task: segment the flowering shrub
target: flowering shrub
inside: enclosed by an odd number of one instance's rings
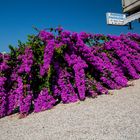
[[[31,111],[38,112],[49,109],[61,102],[66,103],[75,102],[79,100],[83,100],[87,97],[95,97],[100,94],[108,94],[108,89],[119,89],[127,86],[128,80],[133,79],[138,79],[140,71],[140,35],[136,34],[122,34],[119,36],[115,36],[99,34],[91,34],[83,32],[80,33],[65,31],[61,27],[54,29],[51,28],[49,32],[45,30],[40,31],[37,36],[31,35],[26,43],[19,42],[19,46],[17,49],[9,45],[11,52],[6,54],[0,53],[0,117],[2,117],[18,112],[23,116],[28,115]]]

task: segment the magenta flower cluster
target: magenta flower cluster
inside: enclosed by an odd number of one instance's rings
[[[44,57],[43,61],[45,61],[43,63],[40,67],[40,75],[43,76],[44,76],[45,72],[47,75],[50,65],[53,55],[54,51],[54,41],[50,41],[46,46],[44,50]]]
[[[88,97],[95,97],[101,94],[108,94],[110,89],[119,89],[123,87],[127,87],[129,79],[136,79],[140,78],[140,34],[122,34],[118,36],[98,34],[91,34],[84,32],[79,33],[66,31],[61,27],[55,28],[57,29],[50,28],[51,31],[41,30],[37,36],[31,35],[26,43],[20,43],[18,48],[11,47],[10,53],[0,53],[0,118],[14,113],[19,112],[21,116],[25,116],[32,112],[40,112],[51,108],[61,102],[64,103],[69,103],[76,102],[80,100],[84,100]]]
[[[44,110],[52,108],[56,101],[51,94],[50,96],[48,92],[48,91],[45,87],[44,90],[43,88],[39,94],[38,98],[34,100],[34,105],[35,109],[34,110],[35,112],[39,112]]]
[[[21,73],[26,72],[28,75],[30,73],[33,62],[33,53],[31,48],[29,47],[28,46],[25,50],[24,54],[19,55],[18,58],[18,59],[21,63],[21,64],[18,70],[18,73]]]

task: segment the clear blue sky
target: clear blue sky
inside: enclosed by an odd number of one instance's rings
[[[106,18],[105,16],[106,12],[112,12],[121,13],[122,11],[121,4],[121,0],[0,0],[0,52],[3,51],[8,51],[8,45],[10,44],[16,46],[17,44],[17,40],[26,41],[27,37],[28,34],[37,33],[32,29],[32,25],[34,25],[40,29],[42,29],[48,27],[55,27],[59,25],[63,26],[65,29],[78,32],[83,31],[95,33],[113,34],[117,34],[117,35],[121,33],[133,32],[140,33],[140,24],[136,23],[134,23],[135,26],[133,31],[128,30],[127,27],[122,27],[110,26],[106,25]]]

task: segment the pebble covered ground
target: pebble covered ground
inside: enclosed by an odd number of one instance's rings
[[[129,87],[118,90],[111,91],[112,95],[101,95],[94,99],[88,98],[83,102],[78,102],[70,104],[60,104],[52,109],[43,112],[37,113],[33,113],[23,119],[19,119],[17,114],[0,119],[0,140],[56,140],[54,139],[61,140],[140,140],[140,80],[135,80],[137,81],[133,81],[134,85]]]

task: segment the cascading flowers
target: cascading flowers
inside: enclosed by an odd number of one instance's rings
[[[109,94],[108,89],[119,89],[123,87],[127,87],[128,80],[133,79],[138,79],[140,72],[140,34],[122,34],[118,36],[98,34],[92,34],[83,32],[79,33],[67,31],[61,27],[55,28],[57,29],[50,28],[51,31],[41,30],[37,36],[31,35],[26,43],[19,42],[19,48],[10,47],[11,51],[10,53],[0,53],[0,118],[18,111],[23,116],[28,115],[31,111],[38,112],[43,111],[51,108],[61,102],[66,103],[76,102],[79,100],[84,100],[88,97],[95,97],[101,94]]]

